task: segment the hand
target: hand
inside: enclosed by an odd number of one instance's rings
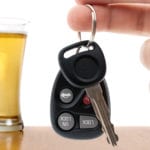
[[[97,31],[103,31],[114,32],[123,33],[134,34],[150,36],[150,0],[76,0],[78,4],[92,4],[96,12],[97,18]],[[70,10],[68,17],[68,22],[70,26],[73,30],[80,31],[90,31],[91,29],[91,13],[90,9],[83,5],[77,5]],[[141,52],[141,60],[144,65],[149,69],[150,69],[150,40],[149,40],[144,43],[144,44],[143,48]]]

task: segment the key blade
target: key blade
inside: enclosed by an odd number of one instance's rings
[[[100,85],[101,84],[97,84],[91,87],[86,88],[87,95],[90,97],[92,106],[93,106],[93,108],[98,119],[102,124],[102,127],[104,131],[105,132],[109,143],[113,145],[114,146],[118,145],[117,144],[118,139],[117,136],[114,131],[112,124],[111,124],[109,116],[110,112],[107,106],[106,102],[104,98],[102,89]]]
[[[112,133],[111,134],[110,136],[110,132],[113,132],[115,131],[108,131],[108,129],[105,122],[106,122],[103,118],[103,117],[99,115],[100,113],[98,110],[97,112],[95,111],[99,109],[97,103],[93,100],[92,99],[93,103],[92,106],[96,107],[94,108],[96,109],[93,108],[96,113],[96,116],[98,119],[102,124],[103,131],[106,133],[107,137],[108,143],[113,144],[111,145],[116,146],[117,145],[116,141],[119,141],[115,138],[117,137],[113,137],[112,139],[112,135],[115,133],[112,134]],[[115,134],[114,136],[116,136]]]
[[[94,111],[96,112],[96,117],[100,119],[98,119],[102,123],[102,128],[104,133],[106,133],[107,136],[108,143],[112,144],[113,146],[116,146],[117,145],[116,140],[112,140],[112,136],[111,135],[110,136],[107,127],[105,126],[105,121],[102,119],[102,116],[99,116],[99,114],[100,112],[98,111],[99,108],[98,108],[98,106],[95,101],[93,100],[93,103],[92,106],[94,106],[95,107],[95,110]],[[97,110],[95,111],[95,110]],[[113,131],[113,132],[115,132]],[[91,103],[92,103],[92,102]],[[93,108],[94,109],[94,108]],[[97,111],[97,112],[96,111]],[[111,136],[111,137],[110,137]]]

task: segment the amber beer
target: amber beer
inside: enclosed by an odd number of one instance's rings
[[[20,108],[19,104],[20,104],[19,100],[20,82],[22,66],[24,50],[25,46],[26,39],[26,35],[25,33],[5,32],[0,32],[0,132],[3,131],[15,131],[22,130],[23,128],[23,123],[21,117]]]

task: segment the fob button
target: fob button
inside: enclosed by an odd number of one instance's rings
[[[64,103],[70,103],[73,99],[73,93],[70,89],[66,88],[64,89],[62,89],[60,93],[60,100]]]
[[[58,118],[58,124],[61,129],[67,131],[71,130],[74,126],[75,125],[75,121],[73,115],[72,115],[69,113],[62,113]]]
[[[75,66],[75,71],[78,76],[84,79],[89,79],[93,78],[94,75],[94,78],[97,73],[97,70],[99,70],[98,66],[95,60],[88,56],[89,57],[82,58],[82,57],[76,61]]]
[[[80,127],[81,129],[94,128],[98,126],[98,121],[96,117],[88,116],[80,116]]]
[[[83,98],[83,104],[86,105],[90,105],[91,103],[91,101],[89,97],[85,95]]]

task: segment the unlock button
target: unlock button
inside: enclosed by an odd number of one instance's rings
[[[97,118],[90,116],[80,116],[80,128],[82,129],[93,128],[97,127],[98,123],[98,122]]]

